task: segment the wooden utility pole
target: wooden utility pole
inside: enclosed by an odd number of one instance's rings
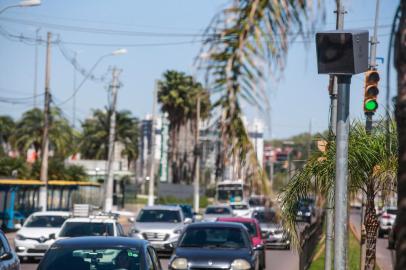
[[[48,192],[48,165],[49,143],[49,131],[50,109],[50,103],[51,99],[50,88],[50,81],[51,47],[51,39],[52,35],[49,31],[47,34],[47,46],[46,61],[45,84],[45,93],[44,116],[44,124],[41,153],[42,155],[41,163],[40,180],[44,183],[44,187],[41,188],[40,193],[40,206],[43,212],[47,210]]]

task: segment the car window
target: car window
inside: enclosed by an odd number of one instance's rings
[[[60,237],[69,237],[90,236],[114,236],[114,232],[113,223],[100,223],[80,222],[67,222],[63,227],[59,234]]]
[[[177,223],[182,221],[180,211],[168,210],[144,210],[146,209],[142,210],[141,211],[137,219],[137,222],[152,222]]]
[[[208,214],[216,214],[218,215],[231,214],[230,209],[225,207],[209,207],[207,208],[205,213]]]
[[[240,204],[236,205],[231,205],[231,208],[234,210],[247,210],[248,208],[248,206],[244,204]]]
[[[57,216],[53,215],[45,216],[42,215],[38,216],[33,215],[31,216],[30,216],[26,222],[25,221],[24,227],[28,227],[32,228],[37,227],[48,227],[57,228],[61,227],[67,218],[68,217],[61,216]]]
[[[117,225],[118,234],[121,236],[125,236],[125,234],[121,224],[120,223],[116,223]]]
[[[150,254],[152,261],[154,265],[154,269],[156,270],[160,270],[161,268],[161,266],[156,254],[153,248],[149,247],[148,250],[148,251]]]
[[[254,211],[253,217],[259,221],[261,223],[275,223],[277,222],[276,218],[276,214],[274,212],[270,211],[256,211],[255,213]]]
[[[385,211],[389,214],[393,215],[397,215],[397,209],[388,209]]]
[[[257,234],[257,229],[255,224],[250,222],[243,222],[242,224],[246,227],[250,236],[256,236]]]

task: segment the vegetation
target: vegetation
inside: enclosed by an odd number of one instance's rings
[[[193,205],[193,198],[183,199],[177,198],[172,196],[168,196],[166,197],[161,197],[156,200],[156,203],[159,204],[186,204]],[[201,196],[200,199],[200,203],[199,207],[202,208],[206,208],[209,204],[208,198],[205,196]]]
[[[367,134],[363,124],[359,123],[354,123],[350,128],[348,161],[349,177],[349,191],[353,193],[361,191],[365,194],[366,198],[365,229],[366,227],[366,269],[373,269],[375,265],[376,241],[378,225],[377,216],[375,210],[375,198],[379,191],[394,191],[396,185],[397,157],[397,139],[395,126],[391,125],[389,139],[393,148],[389,149],[386,146],[386,131],[382,122],[371,134]],[[297,240],[297,235],[295,223],[296,210],[295,205],[299,200],[308,196],[316,188],[319,194],[323,195],[334,191],[335,167],[335,155],[336,151],[334,138],[331,136],[325,139],[328,143],[325,151],[318,151],[314,152],[304,167],[295,174],[290,182],[285,188],[281,196],[282,200],[282,214],[285,224],[293,233],[293,240]]]

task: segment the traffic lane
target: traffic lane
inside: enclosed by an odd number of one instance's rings
[[[388,247],[388,240],[386,235],[385,238],[378,238],[377,240],[376,251],[376,255],[377,261],[382,269],[383,270],[392,270],[394,266],[395,254],[394,250],[390,250],[386,247]],[[355,209],[351,209],[350,216],[351,222],[355,225],[355,229],[356,229],[358,234],[360,233],[361,211],[362,210]]]

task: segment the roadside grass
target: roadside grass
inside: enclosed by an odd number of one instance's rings
[[[348,269],[351,270],[358,270],[359,268],[360,256],[360,246],[358,241],[354,235],[352,231],[350,231],[349,234],[349,241],[348,262]],[[323,249],[323,250],[320,256],[313,261],[309,269],[310,270],[323,270],[324,268],[325,252],[324,253],[325,246],[323,241],[320,241],[317,246],[315,254],[316,254],[321,250],[319,249]],[[377,265],[374,269],[378,270],[380,269]]]

